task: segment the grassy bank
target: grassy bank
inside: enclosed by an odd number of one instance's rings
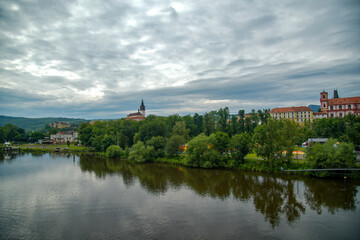
[[[83,146],[79,146],[71,145],[69,146],[65,144],[48,145],[34,144],[25,144],[21,145],[13,146],[15,147],[20,147],[21,151],[24,152],[40,152],[45,153],[50,152],[54,152],[59,150],[61,152],[75,152],[73,153],[82,152],[93,152],[95,151],[91,148]]]

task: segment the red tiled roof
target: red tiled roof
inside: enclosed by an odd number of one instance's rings
[[[317,112],[313,113],[313,115],[326,115],[326,113],[324,112]]]
[[[341,98],[329,99],[328,100],[328,104],[331,105],[349,104],[353,104],[356,103],[356,104],[360,103],[360,96],[358,97]]]
[[[127,117],[131,117],[144,116],[139,112],[135,112],[137,113],[132,113],[128,115],[127,116]]]
[[[301,106],[299,107],[292,107],[276,108],[272,109],[269,113],[278,113],[295,112],[301,112],[312,111],[311,109],[305,106]]]

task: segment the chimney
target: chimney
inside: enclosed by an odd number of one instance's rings
[[[334,99],[339,98],[338,93],[338,91],[336,90],[334,90]]]

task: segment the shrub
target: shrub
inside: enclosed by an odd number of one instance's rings
[[[315,144],[310,146],[309,151],[307,155],[307,159],[309,163],[312,168],[342,168],[353,167],[355,162],[355,158],[353,153],[354,149],[353,144],[349,143],[339,143],[334,139],[329,139],[326,143],[322,144]]]
[[[138,141],[137,143],[132,146],[129,156],[129,159],[136,162],[148,162],[152,161],[155,157],[155,150],[153,146],[145,146],[143,142],[142,141]]]
[[[112,158],[120,158],[124,156],[124,150],[120,147],[116,145],[112,145],[107,148],[106,153],[107,157]]]

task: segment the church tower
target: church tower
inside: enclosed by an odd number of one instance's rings
[[[139,112],[145,117],[145,107],[143,99],[142,98],[142,102],[141,103]]]
[[[328,108],[328,93],[323,90],[324,91],[320,93],[321,97],[320,96],[321,112],[326,112]]]

